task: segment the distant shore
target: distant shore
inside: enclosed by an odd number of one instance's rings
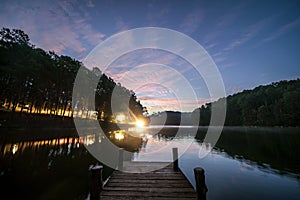
[[[0,111],[0,138],[15,139],[21,140],[42,139],[47,139],[61,137],[74,137],[78,136],[75,126],[74,121],[72,117],[50,116],[51,115],[38,114],[16,113],[12,114],[11,112]],[[98,121],[103,131],[106,132],[120,129],[118,125],[112,122]],[[83,121],[90,121],[87,119],[83,119]],[[93,129],[91,126],[91,131]]]
[[[12,116],[11,112],[0,111],[0,139],[19,140],[26,140],[47,139],[63,137],[74,137],[78,136],[76,128],[72,117],[66,117],[54,116],[38,114],[16,113]],[[260,131],[273,133],[280,132],[289,132],[300,131],[300,127],[270,127],[248,126],[224,126],[222,131],[230,131],[234,132],[239,131],[246,131],[250,133]],[[117,124],[110,122],[99,121],[100,126],[104,132],[108,132],[112,130],[117,130],[121,128]],[[197,128],[198,134],[203,135],[207,133],[208,126],[198,126]],[[163,131],[165,135],[168,135],[168,128],[179,128],[179,126],[173,125],[171,126],[165,126],[165,131]],[[91,128],[91,133],[93,130],[97,130],[97,126],[95,129]],[[82,120],[88,121],[88,119],[84,119]],[[180,127],[184,129],[184,126]]]

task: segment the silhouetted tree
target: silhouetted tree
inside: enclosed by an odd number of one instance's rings
[[[72,104],[75,103],[78,108],[87,111],[93,110],[94,108],[91,102],[92,97],[87,93],[82,95],[77,102],[72,102],[72,91],[77,73],[80,67],[86,72],[87,76],[86,83],[81,83],[89,86],[89,82],[97,81],[98,85],[95,89],[95,106],[99,116],[103,112],[107,120],[111,120],[112,116],[111,103],[111,95],[115,88],[119,93],[120,101],[126,99],[130,102],[124,102],[136,116],[142,116],[144,109],[133,92],[116,83],[109,77],[104,74],[97,68],[90,70],[84,67],[82,63],[68,56],[58,55],[53,51],[47,52],[42,49],[34,47],[30,42],[28,35],[21,30],[13,29],[3,28],[0,32],[0,104],[13,113],[17,106],[21,107],[21,112],[32,112],[34,109],[37,114],[43,111],[53,116],[60,115],[64,116],[67,111],[72,112]]]

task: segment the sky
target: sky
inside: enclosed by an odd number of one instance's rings
[[[31,0],[25,1],[5,1],[1,0],[0,15],[0,26],[24,30],[29,36],[33,44],[48,51],[54,51],[60,55],[67,55],[84,62],[87,56],[91,54],[92,50],[115,34],[137,28],[148,27],[158,27],[170,29],[182,33],[191,38],[201,45],[215,63],[224,83],[226,96],[232,94],[276,81],[300,78],[300,1],[269,1],[265,0],[237,1],[199,1],[195,0],[177,1],[160,0],[149,1],[145,0],[101,1],[92,0],[48,1]],[[152,112],[167,110],[191,111],[206,102],[215,100],[209,92],[204,80],[187,61],[177,55],[157,49],[144,49],[121,56],[111,64],[105,73],[124,86],[134,90],[138,98]],[[188,80],[196,99],[192,98],[190,94],[186,94],[184,81]],[[154,77],[152,81],[144,84],[142,72]],[[123,76],[128,72],[133,70],[130,76],[134,82]],[[161,70],[156,70],[159,65]],[[178,96],[184,96],[180,100]]]

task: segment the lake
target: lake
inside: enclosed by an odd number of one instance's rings
[[[132,134],[141,135],[143,140],[135,139],[125,135],[128,131],[121,131],[108,133],[115,144],[124,148],[132,153],[129,159],[136,161],[172,161],[171,148],[178,147],[180,156],[179,165],[183,172],[195,187],[193,168],[199,166],[205,169],[206,183],[208,188],[207,199],[297,199],[300,195],[300,133],[298,128],[284,128],[226,127],[223,131],[215,147],[213,147],[208,143],[203,143],[206,131],[206,127],[197,128],[193,127],[183,127],[183,133],[177,135],[178,127],[151,127]],[[0,180],[1,194],[11,198],[50,199],[87,199],[90,179],[88,167],[98,162],[83,145],[88,148],[93,146],[95,142],[103,143],[108,138],[103,136],[97,138],[94,133],[80,137],[55,138],[46,140],[26,141],[12,141],[4,137],[1,138],[0,171]],[[104,167],[104,176],[108,177],[112,170],[108,167]],[[193,134],[195,130],[197,133],[196,140]]]

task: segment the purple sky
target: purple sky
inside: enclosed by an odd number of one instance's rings
[[[24,30],[30,37],[33,44],[46,50],[53,50],[57,53],[67,55],[77,59],[82,60],[101,42],[116,33],[134,28],[153,26],[172,29],[186,34],[203,46],[215,62],[223,78],[227,95],[246,89],[250,89],[262,84],[266,84],[285,79],[300,78],[300,1],[182,1],[169,1],[165,0],[157,1],[94,1],[90,0],[82,1],[58,1],[20,0],[18,1],[1,1],[0,14],[0,23],[1,27],[15,28]],[[142,63],[157,61],[173,67],[181,73],[191,82],[198,98],[198,104],[209,101],[209,96],[203,80],[196,78],[190,66],[179,58],[173,58],[174,55],[163,52],[149,51],[151,52],[138,52],[124,56],[113,64],[117,65],[128,64],[136,65]],[[168,87],[162,87],[155,84],[141,87],[136,94],[146,106],[152,106],[154,111],[166,109],[171,110],[178,110],[176,98],[176,93],[168,91]],[[110,74],[117,82],[124,71],[118,67],[110,69]],[[189,102],[188,96],[183,111],[190,111],[199,106],[194,102]],[[167,78],[169,74],[159,73],[162,79]],[[174,80],[172,84],[177,84]]]

